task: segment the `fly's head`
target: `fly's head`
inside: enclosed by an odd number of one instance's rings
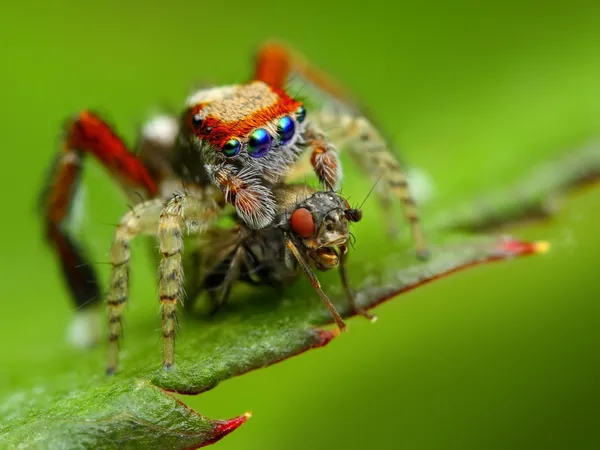
[[[306,112],[301,103],[288,96],[284,91],[273,88],[259,80],[250,83],[200,90],[188,98],[185,116],[187,135],[193,148],[202,153],[204,160],[210,163],[226,163],[238,168],[249,167],[260,173],[270,170],[277,170],[279,166],[289,164],[294,161],[299,150],[295,145],[301,138],[305,123]],[[284,172],[283,167],[279,171]]]
[[[321,270],[330,270],[339,264],[340,255],[346,253],[350,236],[349,223],[361,221],[362,215],[362,210],[351,208],[347,201],[341,196],[331,191],[321,191],[315,193],[304,201],[298,204],[289,216],[288,227],[288,233],[293,236],[295,241],[308,257]]]

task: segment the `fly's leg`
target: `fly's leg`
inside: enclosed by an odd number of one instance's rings
[[[234,252],[230,262],[227,267],[227,271],[222,283],[219,287],[218,291],[213,290],[209,291],[210,298],[212,305],[210,313],[211,316],[215,315],[221,308],[227,304],[230,296],[233,283],[240,278],[240,274],[241,266],[244,260],[245,249],[240,245]]]
[[[340,257],[339,268],[341,281],[346,297],[347,297],[350,310],[350,312],[360,315],[373,322],[377,321],[377,316],[370,313],[366,310],[360,307],[356,304],[354,291],[350,287],[348,278],[346,262],[347,258],[347,248],[343,247],[340,252]]]
[[[329,311],[337,326],[340,331],[346,331],[346,326],[342,318],[331,301],[322,289],[321,285],[318,279],[295,245],[291,240],[287,239],[286,238],[285,243],[287,250],[291,256],[293,256],[315,290]]]
[[[256,63],[255,78],[278,88],[283,88],[291,79],[299,79],[324,97],[328,107],[313,115],[311,127],[336,130],[339,134],[337,138],[329,136],[338,146],[346,145],[359,165],[374,181],[381,180],[382,186],[377,190],[381,203],[387,208],[393,198],[403,203],[405,217],[410,224],[417,254],[421,259],[428,255],[425,237],[420,222],[418,211],[405,174],[382,133],[367,117],[364,111],[347,91],[325,73],[316,68],[300,55],[278,43],[268,43],[259,50]],[[326,174],[337,174],[338,182],[341,174],[334,151],[324,151],[322,144],[325,141],[321,132],[308,133],[308,143],[313,149],[311,165],[325,186],[332,185],[333,177],[328,180]]]
[[[156,184],[144,165],[136,156],[129,152],[123,142],[101,118],[85,110],[67,124],[62,149],[56,157],[41,197],[41,207],[44,218],[46,238],[54,249],[60,262],[70,292],[78,311],[85,315],[84,310],[96,305],[100,300],[100,289],[96,274],[80,246],[68,230],[70,223],[70,212],[77,196],[85,155],[91,154],[124,186],[133,187],[143,195],[153,195],[156,191]],[[96,336],[86,336],[78,332],[73,338],[80,345],[91,345]],[[88,327],[84,327],[83,332],[89,332]]]
[[[130,250],[131,241],[138,235],[157,235],[162,258],[159,270],[159,292],[161,305],[163,344],[163,367],[171,367],[174,362],[174,341],[177,301],[181,299],[183,275],[181,256],[183,249],[183,232],[196,233],[203,231],[208,223],[216,217],[218,210],[214,203],[199,198],[176,194],[165,204],[158,198],[139,204],[124,216],[117,228],[110,254],[112,269],[107,299],[109,330],[109,340],[107,374],[113,374],[117,367],[119,356],[119,345],[122,332],[122,312],[128,297]]]

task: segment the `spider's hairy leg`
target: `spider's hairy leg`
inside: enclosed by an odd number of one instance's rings
[[[407,176],[394,153],[380,132],[366,117],[324,107],[315,117],[317,123],[324,128],[330,128],[334,131],[328,137],[342,148],[347,149],[351,158],[356,162],[358,166],[376,185],[375,192],[384,210],[389,210],[398,200],[402,203],[404,215],[410,225],[417,256],[425,260],[428,256],[427,244],[420,220],[419,211],[408,182]],[[397,228],[393,214],[386,214],[389,218],[388,228],[392,234],[397,234]]]
[[[354,109],[354,101],[349,93],[336,81],[324,72],[318,69],[299,53],[280,43],[273,41],[264,43],[257,53],[254,78],[263,81],[272,86],[283,89],[290,80],[298,78],[307,83],[324,95]]]
[[[183,288],[183,269],[182,260],[184,229],[189,233],[199,233],[205,230],[207,225],[217,217],[219,210],[216,204],[205,199],[184,195],[176,195],[165,205],[158,222],[158,237],[160,250],[163,255],[159,270],[159,291],[161,307],[163,343],[163,368],[169,368],[174,365],[175,337],[175,332],[177,316],[177,302],[182,300]]]
[[[133,187],[147,195],[156,193],[156,184],[144,165],[136,156],[129,152],[125,144],[102,119],[88,111],[84,111],[67,123],[62,149],[57,156],[41,198],[41,207],[44,215],[46,237],[56,252],[73,299],[78,308],[95,305],[100,301],[99,286],[96,275],[85,255],[68,230],[70,211],[78,190],[85,154],[91,154],[124,186]]]
[[[243,169],[239,171],[232,166],[225,164],[207,164],[206,169],[210,177],[223,193],[226,201],[234,206],[239,217],[252,229],[260,229],[265,227],[271,223],[275,216],[275,202],[271,190],[261,184],[258,174],[253,173],[251,169]]]
[[[378,130],[364,117],[348,117],[336,119],[337,124],[347,124],[344,128],[346,132],[347,147],[350,155],[357,163],[360,168],[375,182],[381,179],[381,185],[376,191],[383,207],[388,209],[394,198],[399,199],[403,206],[404,216],[410,225],[417,256],[425,260],[428,256],[427,244],[420,220],[419,211],[411,191],[406,174],[386,141]],[[390,213],[389,217],[394,217]]]
[[[129,277],[130,243],[139,234],[155,235],[157,231],[157,224],[164,205],[160,199],[153,199],[137,205],[122,218],[116,229],[115,236],[110,251],[110,260],[112,267],[107,297],[108,323],[108,352],[107,373],[111,374],[116,370],[119,354],[119,345],[122,332],[122,313],[128,299]]]

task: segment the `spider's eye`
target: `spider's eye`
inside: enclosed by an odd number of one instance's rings
[[[248,144],[248,152],[252,157],[257,158],[264,156],[270,149],[271,145],[272,139],[269,133],[263,128],[259,128],[254,131],[249,137]]]
[[[296,114],[296,118],[299,123],[305,122],[304,121],[306,117],[306,110],[304,106],[301,106],[297,109]]]
[[[294,135],[295,129],[295,124],[290,116],[283,116],[279,121],[277,126],[280,139],[281,143],[285,144],[291,140]]]
[[[221,149],[222,153],[226,156],[228,157],[232,157],[238,154],[240,150],[241,146],[241,144],[239,140],[235,139],[230,139],[229,141],[225,143]]]
[[[198,130],[202,125],[203,121],[203,118],[201,114],[199,113],[197,113],[192,116],[191,120],[194,130]]]
[[[311,213],[305,208],[297,208],[292,214],[290,218],[290,225],[293,232],[297,235],[303,238],[309,238],[314,234],[315,230],[315,225],[314,220]]]

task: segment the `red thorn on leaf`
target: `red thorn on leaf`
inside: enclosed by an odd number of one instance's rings
[[[227,420],[223,421],[218,421],[215,426],[214,431],[214,436],[209,440],[204,442],[200,447],[204,447],[215,443],[230,433],[235,430],[247,421],[251,417],[251,413],[248,412],[240,416]]]
[[[521,241],[516,239],[508,238],[498,243],[498,249],[503,252],[513,255],[522,255],[540,253],[546,253],[550,247],[550,243],[546,241],[528,242]]]
[[[386,301],[399,295],[418,288],[432,282],[463,270],[488,263],[505,260],[516,257],[545,253],[549,251],[550,243],[546,241],[529,242],[523,241],[510,237],[506,237],[484,249],[484,256],[465,261],[440,273],[432,273],[420,279],[416,282],[403,285],[396,289],[392,289],[376,298],[374,298],[368,309],[373,308]]]

